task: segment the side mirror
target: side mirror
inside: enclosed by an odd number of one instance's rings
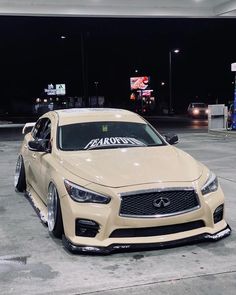
[[[37,152],[50,152],[51,148],[50,150],[49,144],[49,140],[33,140],[28,142],[28,146],[29,150]]]
[[[177,144],[179,140],[177,135],[175,134],[165,134],[164,136],[167,142],[171,145]]]

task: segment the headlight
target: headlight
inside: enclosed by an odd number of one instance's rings
[[[67,191],[70,196],[74,201],[82,203],[101,203],[106,204],[110,202],[110,197],[104,196],[91,191],[77,185],[67,180],[65,180],[64,183]]]
[[[202,188],[201,191],[203,195],[205,195],[212,192],[216,191],[218,188],[218,180],[215,174],[211,172],[210,173],[210,174],[206,182]]]

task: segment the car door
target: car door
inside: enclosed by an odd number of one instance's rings
[[[41,174],[41,170],[42,160],[47,154],[48,153],[44,152],[33,151],[29,149],[28,151],[29,165],[28,169],[29,183],[30,185],[37,194],[42,200],[44,199],[42,193],[42,184],[43,178]],[[34,140],[39,140],[50,139],[50,129],[51,123],[49,118],[46,117],[41,119],[36,123],[34,130],[33,128],[32,135]]]
[[[51,127],[52,123],[50,119],[49,119],[46,124],[43,132],[42,139],[46,140],[47,142],[48,151],[42,154],[38,159],[38,160],[40,168],[39,174],[40,172],[40,182],[38,182],[38,188],[40,196],[44,203],[46,204],[47,200],[48,190],[48,186],[50,175],[50,167],[51,169],[50,162],[50,158],[52,157],[51,144]]]

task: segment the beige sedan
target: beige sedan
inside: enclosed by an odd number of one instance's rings
[[[66,248],[73,252],[107,253],[140,249],[152,249],[207,240],[215,241],[230,234],[230,228],[224,219],[224,195],[213,172],[186,153],[171,145],[177,142],[177,137],[163,137],[148,123],[138,115],[125,110],[113,109],[68,109],[48,112],[37,121],[31,132],[26,134],[21,148],[16,167],[15,186],[18,191],[26,191],[44,222],[48,224],[48,230],[56,237],[61,238]]]

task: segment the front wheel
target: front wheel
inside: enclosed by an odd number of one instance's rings
[[[24,192],[26,188],[25,168],[24,166],[23,157],[20,155],[19,155],[17,160],[15,172],[14,179],[14,184],[16,191],[20,192]]]
[[[62,216],[61,211],[60,202],[57,190],[54,184],[52,182],[49,187],[48,194],[47,204],[48,212],[48,229],[50,233],[51,231],[56,238],[61,238],[63,233],[64,233],[63,227]]]

